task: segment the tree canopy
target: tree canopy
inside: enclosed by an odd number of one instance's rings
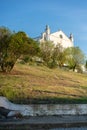
[[[73,71],[77,68],[82,64],[84,63],[85,56],[81,49],[78,47],[71,47],[69,48],[68,48],[64,51],[66,51],[66,62],[71,70],[72,68],[73,70]]]
[[[33,56],[34,55],[38,52],[39,48],[35,41],[27,36],[25,32],[19,32],[15,33],[11,32],[8,28],[2,27],[0,29],[0,65],[1,69],[3,72],[7,72],[11,71],[11,70],[19,57],[23,54],[28,54]]]
[[[31,38],[27,36],[25,32],[21,31],[14,33],[16,32],[11,32],[8,28],[4,27],[0,27],[0,69],[4,72],[10,72],[14,66],[17,60],[18,59],[19,59],[21,55],[27,55],[31,57],[35,56],[39,53],[40,58],[41,58],[45,65],[51,68],[54,68],[56,66],[63,67],[64,64],[67,64],[70,69],[73,69],[73,71],[81,65],[84,61],[84,55],[80,48],[78,47],[71,47],[64,49],[59,42],[56,46],[50,41],[42,42],[39,48],[38,43]]]

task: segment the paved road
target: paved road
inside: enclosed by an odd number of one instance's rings
[[[15,127],[15,129],[16,130],[16,126],[17,128],[17,130],[87,130],[87,116],[43,116],[41,117],[32,117],[21,119],[8,119],[0,120],[0,130],[4,129],[5,127],[5,130],[14,130],[13,128]],[[6,127],[8,128],[9,126],[9,129],[6,129]],[[77,128],[78,127],[80,128]]]
[[[21,123],[25,124],[29,123],[27,124],[56,124],[71,123],[87,123],[87,116],[38,116],[36,117],[32,117],[20,119],[8,119],[0,120],[0,123],[4,124],[8,124],[6,123],[11,124],[23,124]]]

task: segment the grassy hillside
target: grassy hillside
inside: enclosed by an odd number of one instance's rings
[[[85,74],[81,74],[73,72],[70,72],[59,69],[50,69],[46,67],[37,66],[33,66],[18,64],[16,64],[13,70],[10,74],[6,74],[0,73],[0,95],[6,96],[7,98],[16,103],[56,103],[87,103],[87,75]]]

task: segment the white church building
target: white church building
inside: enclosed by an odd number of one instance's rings
[[[50,28],[47,24],[45,29],[46,30],[42,33],[40,37],[35,38],[35,40],[41,43],[42,42],[48,41],[52,41],[56,47],[57,44],[61,44],[63,48],[72,47],[74,46],[74,39],[72,34],[70,34],[69,38],[64,32],[60,30],[56,32],[52,33],[51,34]]]

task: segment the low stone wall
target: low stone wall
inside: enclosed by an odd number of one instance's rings
[[[46,104],[40,105],[42,104],[23,105],[15,104],[11,103],[8,99],[4,97],[0,97],[0,107],[5,107],[3,108],[9,109],[13,111],[17,111],[24,116],[41,116],[45,115],[43,116],[52,115],[87,115],[87,104],[63,104],[65,105],[61,104],[63,105],[59,104]],[[9,117],[10,115],[12,113],[9,113]]]

